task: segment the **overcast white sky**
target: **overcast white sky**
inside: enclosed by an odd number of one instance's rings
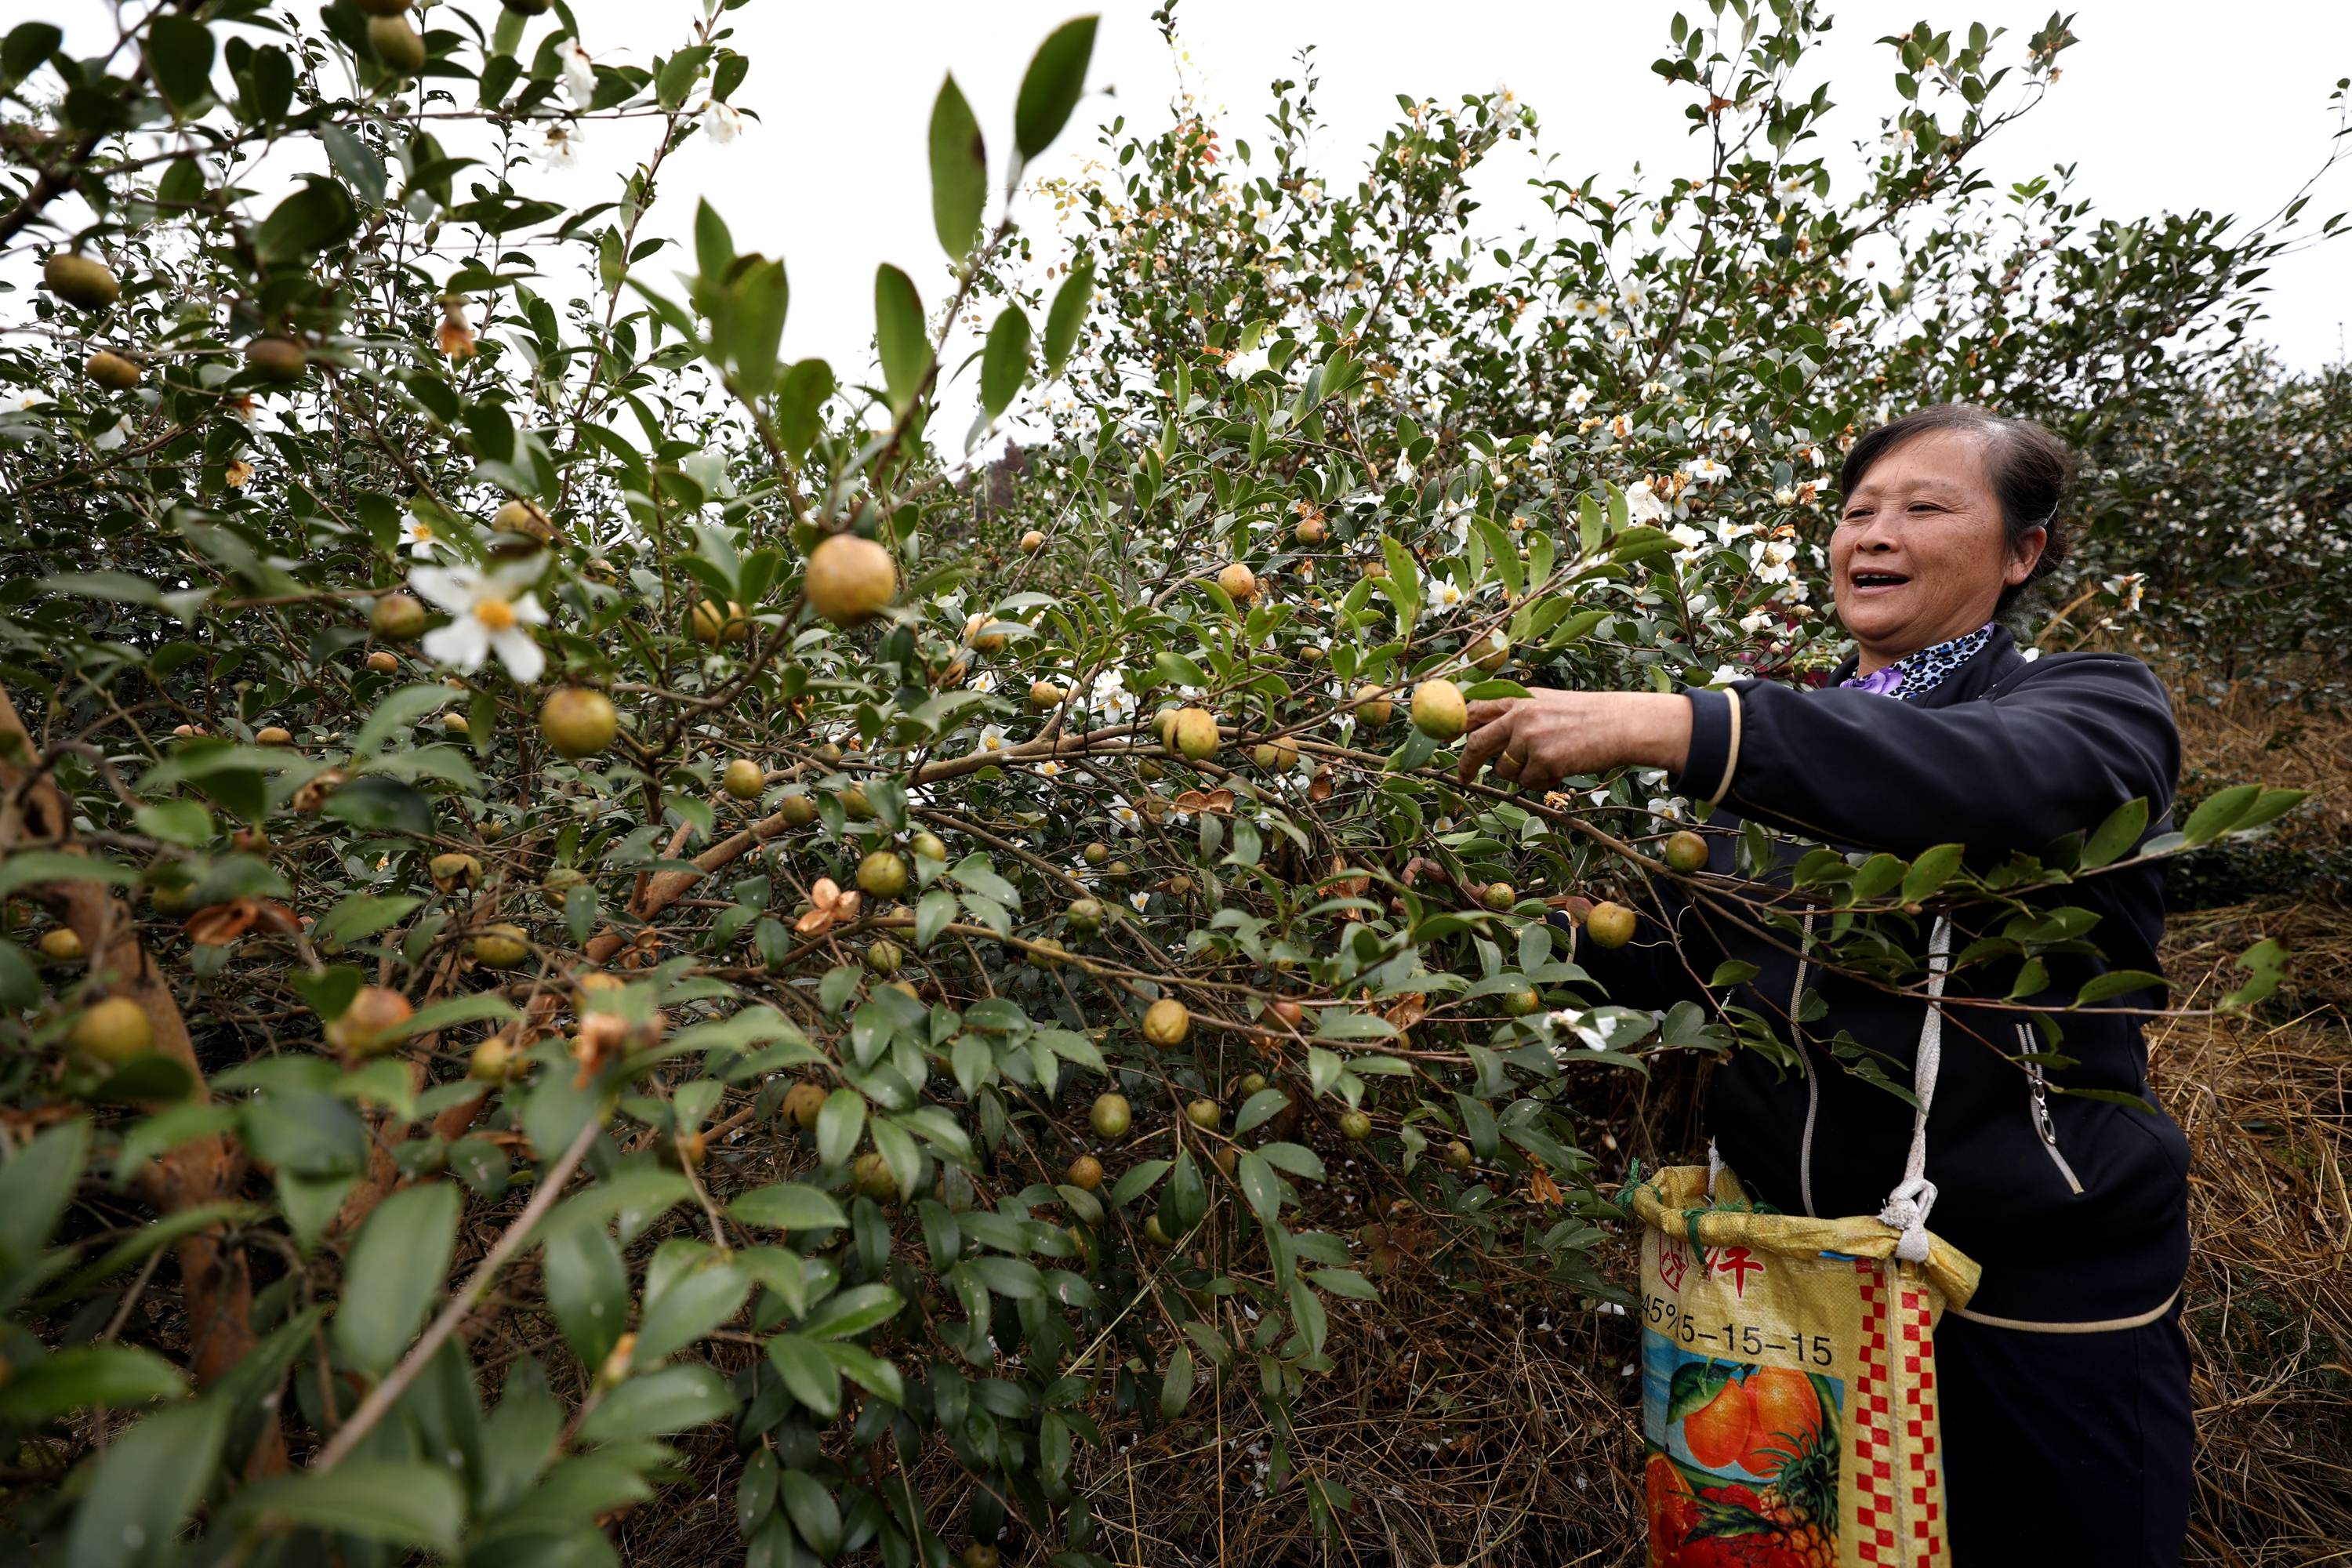
[[[697,195],[708,195],[730,223],[740,247],[785,258],[793,289],[786,353],[824,355],[848,374],[866,363],[876,264],[902,265],[936,305],[945,272],[929,216],[924,133],[940,74],[952,68],[981,119],[1000,178],[1019,77],[1035,44],[1084,0],[893,0],[860,5],[755,0],[731,18],[753,68],[734,101],[762,118],[729,147],[697,137],[667,171],[652,230],[687,237]],[[1507,142],[1478,182],[1484,232],[1501,234],[1545,216],[1524,185],[1539,155],[1568,177],[1691,166],[1680,89],[1650,72],[1675,6],[1664,0],[1532,4],[1486,0],[1182,0],[1179,28],[1192,72],[1232,135],[1265,144],[1268,85],[1306,45],[1316,47],[1325,167],[1340,183],[1360,174],[1363,150],[1395,116],[1397,92],[1451,99],[1507,82],[1543,119],[1537,153]],[[2273,212],[2323,160],[2335,123],[2326,100],[2336,79],[2352,73],[2352,5],[2340,0],[2076,0],[2076,47],[2049,98],[1989,149],[1990,172],[2004,183],[2074,162],[2080,188],[2113,216],[2207,206],[2256,217]],[[1123,111],[1133,126],[1164,126],[1176,69],[1140,0],[1109,0],[1103,14],[1087,101],[1037,174],[1072,173],[1098,149],[1094,124]],[[1916,19],[1921,0],[1852,0],[1826,5],[1836,24],[1818,64],[1843,111],[1832,121],[1832,166],[1894,98],[1888,53],[1872,41]],[[2280,263],[2264,331],[2297,366],[2342,358],[2352,304],[2352,240]],[[592,55],[642,64],[684,38],[697,0],[573,0]],[[577,166],[520,183],[579,205],[614,195],[616,174],[646,155],[648,126],[594,127]],[[2006,26],[2016,47],[2049,16],[2053,0],[1964,0],[1937,7],[1937,26]],[[108,25],[101,0],[10,0],[5,9],[74,22],[70,47],[89,49]],[[2341,164],[2315,195],[2315,215],[2352,207],[2352,163]],[[934,432],[952,441],[962,428],[941,418]],[[1028,205],[1031,220],[1051,226],[1043,204]]]

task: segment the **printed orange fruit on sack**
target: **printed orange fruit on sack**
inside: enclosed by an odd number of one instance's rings
[[[1664,1452],[1650,1455],[1644,1472],[1644,1502],[1651,1545],[1651,1568],[1662,1568],[1664,1553],[1686,1535],[1696,1516],[1697,1504],[1686,1478]]]
[[[1746,1389],[1738,1382],[1727,1380],[1706,1404],[1689,1413],[1684,1419],[1685,1441],[1694,1460],[1706,1469],[1721,1469],[1739,1459],[1748,1449],[1751,1419],[1750,1402]]]
[[[1746,1384],[1750,1425],[1740,1462],[1744,1468],[1758,1475],[1776,1475],[1782,1465],[1804,1453],[1819,1437],[1823,1414],[1809,1377],[1795,1369],[1766,1367],[1754,1372]]]

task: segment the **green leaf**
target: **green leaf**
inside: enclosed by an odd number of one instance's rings
[[[575,1357],[590,1370],[600,1366],[625,1329],[628,1306],[628,1275],[618,1249],[599,1221],[583,1218],[552,1226],[545,1237],[542,1265],[546,1299]]]
[[[2251,974],[2246,984],[2222,998],[2221,1006],[2231,1009],[2246,1007],[2266,998],[2275,991],[2283,976],[2290,952],[2277,939],[2265,937],[2243,952],[2236,962]]]
[[[146,51],[152,75],[159,90],[181,117],[185,117],[210,99],[209,79],[215,58],[215,41],[207,27],[192,18],[175,14],[156,17],[149,28]]]
[[[2148,989],[2162,991],[2168,989],[2169,984],[2164,976],[2147,971],[2125,969],[2112,971],[2095,976],[2084,984],[2075,999],[2074,1006],[2087,1006],[2131,992]]]
[[[231,1511],[237,1517],[299,1526],[446,1554],[454,1552],[464,1526],[466,1503],[458,1479],[445,1463],[413,1460],[361,1458],[349,1460],[327,1474],[305,1471],[249,1486],[238,1498]]]
[[[64,1568],[123,1568],[163,1560],[167,1547],[210,1488],[226,1434],[231,1410],[229,1400],[215,1396],[161,1410],[115,1436],[92,1473],[68,1539]]]
[[[2181,830],[2185,841],[2192,847],[2208,843],[2229,832],[2253,806],[2263,793],[2261,785],[2249,784],[2221,790],[2206,799],[2193,812]]]
[[[982,401],[990,419],[1000,417],[1018,394],[1028,374],[1031,332],[1029,319],[1017,304],[1008,304],[996,319],[987,340],[982,372]]]
[[[381,205],[385,199],[388,176],[383,161],[356,132],[337,124],[321,125],[319,134],[329,153],[331,163],[371,205]]]
[[[1915,858],[1902,879],[1901,897],[1906,903],[1920,903],[1945,887],[1959,866],[1963,853],[1963,845],[1945,844],[1929,848]]]
[[[384,1200],[369,1217],[353,1247],[345,1271],[344,1289],[332,1325],[337,1349],[354,1367],[374,1377],[388,1373],[407,1349],[443,1288],[461,1205],[459,1189],[446,1182],[436,1182],[402,1189]]]
[[[12,893],[23,888],[54,882],[93,880],[118,887],[131,885],[139,879],[136,871],[105,860],[61,850],[16,850],[0,863],[0,894]]]
[[[1306,1277],[1310,1285],[1329,1294],[1353,1300],[1376,1301],[1381,1299],[1377,1287],[1354,1271],[1342,1269],[1310,1270]]]
[[[356,226],[357,215],[349,195],[338,182],[323,176],[309,175],[302,188],[281,201],[254,232],[252,243],[257,257],[268,268],[289,267],[341,240]]]
[[[319,942],[348,942],[370,935],[400,922],[424,904],[424,899],[411,895],[390,896],[355,893],[341,900],[317,921],[310,935]]]
[[[7,1381],[0,1385],[0,1420],[27,1427],[76,1410],[101,1405],[121,1406],[176,1396],[187,1392],[184,1375],[153,1351],[108,1343],[61,1351],[31,1363],[13,1368]]]
[[[63,41],[62,29],[47,22],[24,22],[10,29],[0,44],[0,80],[20,81],[56,54]]]
[[[747,1274],[726,1263],[715,1263],[688,1273],[672,1283],[647,1305],[640,1321],[632,1363],[639,1369],[653,1367],[678,1351],[699,1341],[736,1314],[753,1282]]]
[[[1094,289],[1093,259],[1090,252],[1058,288],[1048,315],[1045,344],[1047,379],[1059,377],[1076,344],[1092,300]]]
[[[849,1338],[871,1329],[897,1314],[904,1305],[904,1299],[896,1289],[881,1284],[866,1284],[840,1292],[819,1305],[802,1323],[800,1331],[811,1339]]]
[[[1237,1158],[1236,1176],[1250,1205],[1260,1219],[1269,1225],[1276,1223],[1280,1214],[1282,1184],[1268,1163],[1255,1151],[1243,1151]]]
[[[814,1478],[798,1469],[786,1469],[779,1476],[779,1490],[782,1506],[795,1531],[822,1561],[830,1561],[841,1552],[845,1540],[840,1510],[830,1489]]]
[[[893,411],[903,416],[912,405],[931,363],[931,351],[920,298],[912,280],[900,269],[885,263],[877,269],[875,288],[877,353]]]
[[[1063,24],[1041,44],[1024,76],[1015,108],[1015,143],[1023,160],[1034,161],[1058,135],[1083,94],[1085,79],[1094,45],[1097,18],[1087,15]]]
[[[936,99],[929,125],[929,145],[934,229],[949,258],[959,260],[971,250],[979,234],[986,199],[987,169],[984,140],[969,105],[950,73],[944,79]]]
[[[2300,789],[2265,788],[2253,806],[2238,817],[2229,831],[2234,834],[2249,832],[2272,821],[2298,805],[2313,793]]]
[[[840,1372],[818,1342],[796,1334],[780,1333],[770,1340],[768,1354],[788,1393],[827,1422],[837,1416],[840,1410]]]
[[[1188,1404],[1194,1388],[1194,1369],[1190,1345],[1180,1342],[1171,1357],[1167,1370],[1162,1378],[1159,1402],[1162,1419],[1173,1422]]]
[[[24,1267],[43,1250],[72,1195],[87,1154],[90,1123],[78,1117],[45,1130],[0,1167],[0,1270]]]
[[[816,1130],[820,1161],[824,1164],[837,1166],[846,1163],[855,1151],[865,1126],[866,1113],[865,1098],[857,1090],[845,1087],[833,1090],[820,1110]]]
[[[584,1441],[593,1444],[663,1436],[724,1417],[737,1405],[724,1381],[711,1368],[695,1363],[667,1366],[629,1380],[613,1391],[583,1422],[580,1435]]]
[[[778,439],[793,458],[804,456],[822,429],[822,406],[834,394],[835,383],[828,363],[821,358],[811,358],[796,362],[785,374],[775,402]]]
[[[430,803],[413,786],[380,773],[365,773],[331,791],[320,807],[320,816],[364,829],[404,833],[423,837],[435,833],[435,817]]]
[[[694,223],[694,236],[698,280],[702,286],[715,292],[721,288],[735,259],[735,253],[730,233],[723,218],[707,199],[698,200]]]
[[[739,1195],[729,1205],[728,1215],[740,1223],[786,1230],[815,1230],[841,1228],[849,1223],[845,1214],[835,1198],[818,1189],[799,1184],[782,1183],[753,1189]]]
[[[2084,869],[2094,869],[2109,865],[2131,850],[2137,844],[2148,820],[2149,804],[2146,797],[2137,797],[2116,808],[2090,837],[2084,846],[2077,864]]]

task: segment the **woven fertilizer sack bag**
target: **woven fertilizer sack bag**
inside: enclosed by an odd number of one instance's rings
[[[1644,1499],[1651,1568],[1850,1568],[1948,1564],[1933,1333],[1945,1309],[1965,1305],[1979,1281],[1979,1266],[1926,1229],[1935,1188],[1924,1177],[1927,1122],[1939,1052],[1940,997],[1948,930],[1939,921],[1931,946],[1928,1011],[1914,1079],[1918,1110],[1908,1166],[1881,1215],[1825,1219],[1780,1214],[1750,1204],[1734,1173],[1717,1164],[1664,1168],[1633,1187],[1632,1205],[1643,1226],[1641,1300]]]

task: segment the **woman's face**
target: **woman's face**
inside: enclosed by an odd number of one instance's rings
[[[1914,437],[1877,459],[1846,499],[1829,552],[1837,608],[1861,649],[1860,673],[1867,674],[1909,653],[1975,630],[1991,619],[2003,588],[2024,581],[2042,552],[2044,534],[2030,532],[2021,552],[2010,551],[1999,505],[1987,476],[1984,437],[1962,431],[1933,431]]]

